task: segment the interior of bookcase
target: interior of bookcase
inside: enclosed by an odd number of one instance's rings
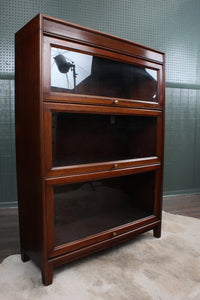
[[[135,159],[156,156],[157,130],[157,118],[155,117],[144,116],[122,115],[88,114],[78,113],[52,112],[52,163],[53,167],[75,165],[91,163],[105,162],[118,160]]]
[[[130,223],[153,214],[154,212],[155,188],[155,171],[148,172],[104,179],[70,184],[59,186],[54,186],[54,219],[55,245],[57,246],[108,230],[124,224]]]

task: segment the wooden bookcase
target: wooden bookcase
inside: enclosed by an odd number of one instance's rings
[[[163,180],[164,112],[164,54],[153,49],[100,32],[40,14],[16,33],[16,144],[19,214],[22,261],[31,259],[41,268],[43,284],[52,284],[53,268],[123,242],[146,230],[153,230],[155,236],[160,238],[161,230],[162,186]]]

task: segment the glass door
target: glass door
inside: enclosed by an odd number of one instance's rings
[[[55,245],[56,247],[61,245],[83,239],[89,236],[94,236],[105,231],[114,229],[117,234],[121,234],[119,226],[124,225],[128,227],[133,225],[136,221],[153,215],[154,211],[156,176],[155,170],[150,172],[103,179],[80,182],[56,186],[53,187],[54,215],[54,227]]]
[[[78,113],[56,112],[52,111],[52,167],[68,166],[112,161],[136,159],[150,157],[155,157],[157,154],[157,117],[125,115],[118,115]]]
[[[155,102],[158,102],[158,71],[152,68],[144,67],[98,56],[91,55],[84,53],[56,47],[51,47],[51,91],[55,92],[59,92],[107,97],[117,98],[132,99]]]

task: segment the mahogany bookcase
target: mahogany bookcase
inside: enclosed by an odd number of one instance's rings
[[[117,37],[47,16],[39,14],[15,34],[16,84],[16,144],[18,195],[21,248],[21,255],[23,262],[31,259],[41,268],[43,284],[52,284],[53,268],[123,242],[142,232],[153,230],[155,238],[161,235],[161,220],[163,173],[164,123],[164,53]]]

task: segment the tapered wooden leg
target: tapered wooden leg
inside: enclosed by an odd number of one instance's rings
[[[25,253],[22,251],[21,254],[21,260],[24,262],[26,262],[30,260],[29,256]]]
[[[46,264],[42,270],[42,281],[45,286],[52,284],[53,278],[53,265],[49,264],[47,266]]]
[[[161,237],[161,224],[157,225],[157,226],[153,228],[153,231],[154,237],[159,238]]]

